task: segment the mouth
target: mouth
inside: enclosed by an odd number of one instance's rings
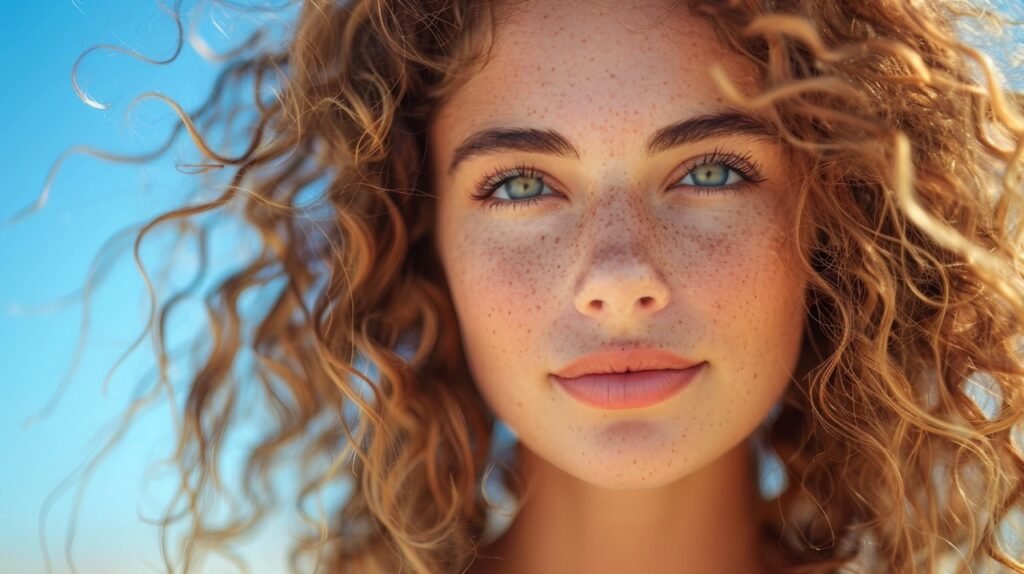
[[[613,410],[649,407],[665,401],[679,393],[686,387],[703,371],[706,361],[681,369],[659,369],[604,373],[593,373],[572,377],[565,377],[554,374],[550,375],[551,379],[574,399],[590,407]]]
[[[580,376],[592,374],[625,373],[653,370],[683,370],[694,366],[701,362],[683,357],[664,349],[649,347],[621,348],[607,349],[592,353],[573,361],[554,374],[563,378],[576,378]]]

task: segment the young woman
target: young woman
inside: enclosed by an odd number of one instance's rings
[[[227,68],[215,96],[252,82],[250,145],[238,158],[219,153],[205,138],[222,119],[213,102],[184,122],[208,160],[232,177],[220,198],[165,214],[146,230],[231,206],[261,233],[263,252],[211,293],[212,347],[188,390],[179,449],[194,544],[217,545],[255,525],[245,517],[228,526],[205,515],[203,501],[221,488],[214,471],[222,438],[236,423],[239,393],[259,392],[277,421],[251,456],[244,492],[258,509],[268,504],[259,482],[272,468],[291,465],[302,475],[303,498],[332,483],[351,488],[318,531],[296,546],[295,567],[319,572],[512,573],[1024,572],[1020,547],[1011,534],[1024,492],[1024,460],[1012,434],[1022,419],[1024,294],[1021,229],[1024,117],[1020,98],[999,82],[992,59],[958,36],[958,23],[998,21],[984,6],[944,0],[742,0],[710,2],[309,0],[284,52],[252,54]],[[485,486],[499,470],[516,506],[510,526],[494,530],[495,502]],[[276,284],[274,304],[241,322],[240,296]],[[775,459],[785,487],[768,497],[758,486]],[[496,427],[518,437],[512,457],[495,457]],[[236,377],[231,369],[246,346],[258,359],[251,377]],[[980,388],[1000,398],[995,412],[984,412],[973,398]]]

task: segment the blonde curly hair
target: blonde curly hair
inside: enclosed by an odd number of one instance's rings
[[[453,308],[430,233],[437,199],[428,187],[426,125],[438,104],[487,60],[495,28],[512,2],[456,0],[307,0],[284,48],[237,53],[221,74],[209,101],[190,116],[168,99],[203,156],[204,189],[222,189],[220,196],[162,214],[139,230],[135,246],[156,227],[178,223],[181,234],[196,233],[205,251],[205,231],[189,222],[203,214],[234,215],[258,233],[260,252],[206,294],[210,351],[189,379],[176,454],[182,482],[162,525],[188,519],[191,526],[182,550],[186,572],[202,548],[220,548],[257,525],[277,499],[267,475],[295,456],[301,483],[297,506],[329,485],[345,485],[351,492],[292,551],[293,568],[309,557],[329,572],[462,572],[473,559],[494,504],[481,485],[493,469],[494,420],[468,373]],[[954,564],[958,572],[989,567],[1024,573],[1021,552],[1002,531],[1018,521],[1024,489],[1024,459],[1012,433],[1024,417],[1024,272],[1021,214],[1024,203],[1024,98],[1003,83],[991,56],[962,40],[958,24],[1010,25],[990,6],[953,0],[741,0],[689,2],[677,6],[709,20],[722,40],[757,66],[766,89],[759,94],[742,94],[718,68],[711,69],[722,92],[734,105],[759,110],[774,124],[801,177],[791,223],[804,250],[800,263],[809,278],[807,346],[775,418],[758,430],[760,445],[779,458],[786,486],[757,517],[796,573],[832,572],[860,561],[873,572],[930,573]],[[241,395],[257,397],[272,415],[267,432],[248,454],[241,490],[252,510],[225,524],[208,517],[211,501],[237,489],[222,483],[217,468],[224,439],[238,423]],[[195,283],[155,307],[148,330],[157,346],[162,385],[167,385],[166,319]],[[215,151],[203,133],[219,125],[249,138],[243,152],[233,158]],[[274,296],[267,309],[243,313],[242,297],[264,291]],[[252,101],[222,110],[228,92],[250,88]],[[997,397],[995,412],[985,413],[974,396],[979,388]],[[513,464],[505,468],[509,493],[517,497],[522,481]],[[255,358],[249,377],[234,372],[244,353]],[[233,123],[239,107],[255,118],[240,129]]]

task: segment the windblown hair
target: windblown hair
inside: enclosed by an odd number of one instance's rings
[[[209,353],[189,378],[176,456],[181,473],[180,491],[163,522],[192,521],[182,551],[185,571],[204,548],[220,548],[257,525],[277,498],[268,478],[271,470],[290,465],[302,480],[296,507],[332,484],[349,488],[348,495],[293,549],[293,568],[310,558],[328,572],[462,572],[475,555],[491,505],[480,484],[490,470],[494,420],[471,381],[450,296],[431,237],[436,197],[428,186],[426,128],[438,104],[487,60],[496,28],[515,3],[472,0],[307,0],[284,48],[240,54],[226,65],[208,102],[190,116],[174,106],[203,156],[205,189],[219,189],[220,196],[165,213],[144,226],[135,242],[157,227],[177,223],[207,243],[202,229],[185,223],[203,214],[233,214],[257,232],[259,252],[207,294]],[[996,569],[1024,573],[1020,544],[1005,532],[1018,524],[1024,492],[1024,459],[1014,433],[1024,417],[1024,270],[1021,214],[1024,207],[1024,100],[1006,86],[990,56],[964,40],[959,25],[1008,26],[1004,16],[983,4],[946,0],[747,0],[692,2],[676,6],[710,21],[722,40],[754,63],[762,76],[762,93],[740,93],[717,67],[710,72],[730,103],[762,113],[777,128],[794,167],[792,229],[809,282],[805,348],[776,418],[763,428],[763,444],[779,458],[787,486],[759,515],[766,539],[780,548],[792,573],[830,572],[860,562],[872,572],[919,573]],[[252,399],[271,415],[259,442],[248,453],[241,489],[251,510],[226,523],[208,516],[211,501],[232,495],[217,471],[223,441],[245,414],[240,397]],[[150,325],[163,374],[169,365],[165,328],[174,307],[189,295],[195,283],[156,308]],[[247,137],[244,151],[232,157],[216,152],[204,134],[219,125]],[[226,93],[250,87],[252,100],[225,111]],[[241,299],[271,292],[272,304],[245,313]],[[987,413],[972,394],[979,389],[995,396],[995,409]],[[250,374],[239,376],[236,367],[247,352],[254,360]],[[232,123],[241,106],[255,118],[240,128]],[[508,488],[517,497],[522,479],[510,466]]]

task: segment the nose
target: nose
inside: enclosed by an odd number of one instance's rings
[[[666,306],[669,300],[669,290],[659,271],[652,265],[644,251],[635,247],[629,247],[606,254],[589,269],[578,290],[575,300],[575,306],[579,312],[602,322],[628,323],[641,321]]]

